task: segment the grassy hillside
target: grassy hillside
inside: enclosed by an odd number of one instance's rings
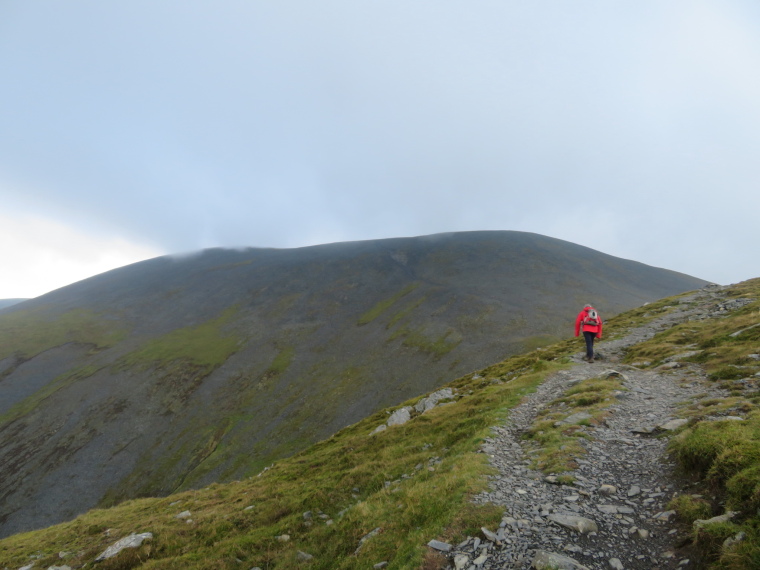
[[[387,419],[390,409],[378,412],[288,459],[282,460],[255,476],[224,485],[219,484],[158,499],[131,500],[110,509],[92,511],[68,523],[0,540],[0,566],[19,567],[34,561],[39,568],[61,563],[59,552],[66,552],[65,563],[75,568],[90,562],[114,540],[131,533],[152,532],[154,539],[99,565],[104,568],[300,568],[299,551],[312,556],[309,568],[367,568],[386,560],[391,568],[435,568],[439,565],[425,544],[433,537],[455,543],[481,526],[496,526],[502,514],[497,508],[473,506],[468,499],[486,486],[487,457],[478,451],[481,442],[528,390],[532,390],[548,374],[567,366],[569,356],[581,350],[577,338],[509,359],[449,383],[456,400],[412,419],[409,423],[372,435],[372,431]],[[695,531],[695,542],[716,568],[756,568],[760,559],[760,428],[760,395],[757,388],[760,360],[753,357],[760,347],[760,279],[733,286],[727,297],[752,301],[721,318],[688,322],[664,331],[630,350],[626,360],[654,368],[671,355],[694,351],[689,358],[705,367],[711,378],[732,391],[725,401],[698,400],[683,406],[689,424],[670,446],[686,474],[695,479],[711,502],[687,496],[673,504],[685,522],[730,508],[740,513],[732,521]],[[674,300],[667,299],[623,314],[608,322],[607,335],[620,335],[630,327],[666,313]],[[582,408],[603,402],[606,386],[579,386],[566,399],[564,404]],[[748,539],[728,548],[721,547],[724,539],[743,530]],[[746,421],[706,421],[725,414],[741,415]],[[558,464],[545,464],[546,471],[563,472]],[[182,511],[189,511],[188,519],[176,518]],[[376,528],[381,530],[361,543]],[[602,396],[587,399],[589,393]]]
[[[130,568],[144,563],[149,567],[237,568],[241,561],[250,566],[290,568],[298,566],[298,549],[314,556],[313,568],[363,568],[383,560],[393,560],[393,568],[418,566],[425,555],[424,545],[431,536],[446,536],[473,530],[488,520],[497,521],[502,514],[496,510],[468,505],[467,498],[484,486],[485,457],[476,453],[479,442],[526,390],[530,390],[548,370],[562,366],[556,362],[540,361],[534,355],[513,359],[501,372],[522,372],[520,378],[505,382],[492,377],[464,378],[452,383],[458,394],[456,403],[433,410],[403,426],[394,427],[373,436],[369,433],[388,417],[384,410],[291,458],[279,462],[257,476],[238,482],[182,493],[162,499],[133,500],[108,510],[95,510],[71,522],[45,530],[19,535],[0,541],[0,565],[26,565],[30,552],[43,554],[36,564],[44,566],[56,563],[59,551],[73,552],[66,564],[78,566],[92,559],[117,538],[132,532],[152,532],[155,538],[142,548],[101,564],[105,568]],[[361,538],[377,527],[383,530],[354,555]],[[189,509],[192,522],[174,518]],[[306,511],[313,513],[310,519],[303,518]],[[288,535],[289,541],[276,538]]]
[[[65,520],[95,506],[107,507],[129,498],[163,495],[252,476],[278,458],[289,456],[363,418],[502,358],[549,344],[567,335],[578,307],[591,298],[605,315],[704,284],[699,279],[616,258],[559,240],[517,232],[474,232],[470,233],[329,245],[291,250],[211,250],[180,258],[159,258],[111,271],[0,312],[0,491],[0,536]]]

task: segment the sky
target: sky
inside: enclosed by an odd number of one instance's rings
[[[541,0],[213,0],[3,0],[0,4],[0,298],[33,297],[106,270],[160,255],[183,253],[209,247],[298,247],[323,243],[478,230],[529,231],[577,243],[616,256],[726,284],[760,276],[760,5],[757,1],[639,0],[632,2]]]

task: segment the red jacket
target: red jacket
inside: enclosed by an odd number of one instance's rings
[[[583,331],[593,332],[596,333],[596,338],[601,338],[603,325],[601,317],[597,313],[598,325],[583,324]],[[576,318],[575,327],[575,337],[579,336],[582,322],[586,317],[589,310],[594,308],[589,306],[583,308]]]

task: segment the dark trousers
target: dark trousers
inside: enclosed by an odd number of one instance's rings
[[[593,358],[594,354],[593,346],[595,337],[597,333],[588,331],[583,331],[584,338],[586,343],[586,355],[589,359]]]

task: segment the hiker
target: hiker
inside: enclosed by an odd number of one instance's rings
[[[577,337],[582,329],[586,344],[586,356],[584,360],[590,362],[594,362],[594,338],[602,338],[602,320],[597,311],[590,305],[585,305],[576,318],[575,327],[575,336]]]

